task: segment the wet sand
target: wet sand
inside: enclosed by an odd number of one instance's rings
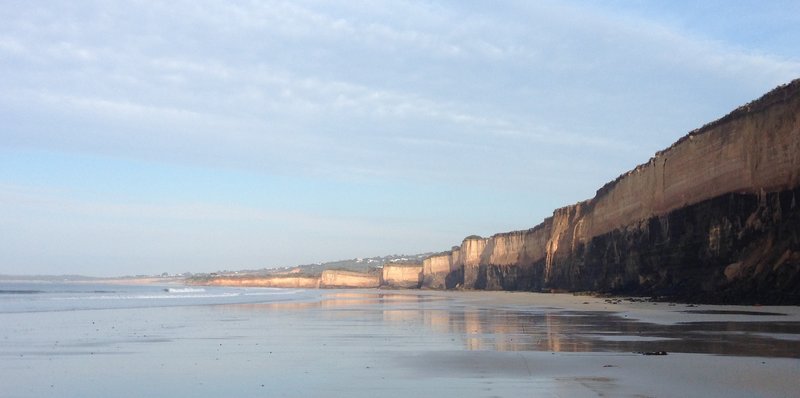
[[[137,396],[261,396],[406,397],[410,396],[467,397],[725,396],[796,396],[797,376],[800,372],[800,307],[687,306],[679,304],[618,301],[560,294],[361,290],[312,292],[297,299],[267,303],[0,314],[0,383],[3,397],[55,396],[64,397]],[[635,352],[667,351],[668,355],[643,355]]]

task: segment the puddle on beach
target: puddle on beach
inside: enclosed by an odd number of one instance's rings
[[[613,312],[593,311],[570,311],[549,307],[536,307],[530,310],[503,308],[484,308],[462,299],[431,295],[395,293],[348,293],[325,293],[319,301],[235,305],[242,310],[316,310],[318,317],[330,320],[349,320],[353,322],[366,322],[375,321],[406,328],[422,327],[430,332],[448,337],[467,350],[575,352],[641,352],[696,353],[720,355],[800,358],[800,322],[783,321],[741,321],[741,316],[780,315],[785,314],[750,311],[694,310],[680,312],[698,314],[729,315],[737,320],[689,322],[671,324],[656,324],[626,318]]]

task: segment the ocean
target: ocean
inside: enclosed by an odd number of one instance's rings
[[[186,306],[238,304],[262,302],[295,301],[316,297],[313,291],[294,289],[260,288],[194,287],[170,284],[121,285],[117,284],[33,282],[0,282],[0,313],[100,310]]]
[[[98,284],[0,282],[0,397],[222,397],[395,397],[420,396],[453,397],[574,396],[787,396],[793,394],[800,367],[800,311],[795,307],[748,307],[692,306],[534,293],[355,290],[322,290]]]

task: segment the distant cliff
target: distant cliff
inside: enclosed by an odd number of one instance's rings
[[[397,263],[389,264],[385,264],[382,269],[381,285],[384,286],[398,288],[418,288],[421,286],[423,274],[423,264],[419,263],[401,263]]]
[[[426,260],[424,287],[462,287],[474,289],[589,291],[631,294],[662,295],[693,300],[727,302],[800,303],[800,214],[797,201],[800,197],[800,81],[795,80],[734,111],[723,118],[690,133],[643,164],[599,189],[594,198],[557,210],[541,224],[529,230],[497,234],[489,238],[469,237],[450,252],[432,256]]]
[[[187,284],[194,285],[227,286],[250,287],[298,288],[318,288],[320,279],[318,277],[306,276],[273,276],[269,277],[261,276],[243,276],[234,276],[196,277],[186,279]]]
[[[320,287],[325,288],[378,288],[381,284],[381,275],[379,274],[366,273],[342,270],[324,270],[320,278]]]

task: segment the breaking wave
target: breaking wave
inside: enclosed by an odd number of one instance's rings
[[[202,288],[166,288],[163,290],[169,293],[198,293],[205,292],[206,290]]]

